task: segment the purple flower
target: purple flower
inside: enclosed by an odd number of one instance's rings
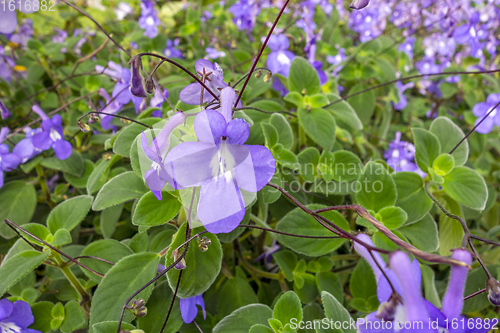
[[[394,105],[394,107],[397,111],[402,110],[407,107],[408,101],[404,93],[407,89],[413,88],[415,86],[414,82],[410,82],[406,84],[403,85],[399,80],[395,85],[398,91],[399,101],[399,102]]]
[[[17,26],[17,10],[18,10],[24,13],[31,13],[35,11],[33,5],[33,1],[25,0],[20,0],[13,2],[8,2],[3,3],[0,7],[0,17],[2,18],[0,21],[0,34],[10,34],[14,32]],[[16,7],[12,12],[11,7],[10,3],[11,4]]]
[[[10,117],[11,115],[10,111],[9,111],[1,100],[0,101],[0,114],[2,119],[6,119]]]
[[[9,146],[6,144],[0,144],[0,189],[4,183],[4,177],[3,173],[15,169],[19,165],[21,161],[20,157],[13,153],[9,153]],[[9,133],[9,129],[6,127],[0,128],[0,142],[2,142],[7,134]],[[0,302],[0,326],[1,324],[1,301]]]
[[[4,79],[8,82],[12,81],[11,80],[12,70],[16,65],[14,61],[11,57],[4,55],[5,51],[4,47],[0,44],[0,77]]]
[[[500,93],[493,93],[488,96],[486,102],[481,102],[475,105],[472,110],[474,115],[478,118],[475,123],[477,125],[500,101]],[[477,133],[485,134],[489,133],[493,129],[495,125],[500,126],[500,114],[498,107],[490,113],[481,123],[476,129]]]
[[[145,30],[144,35],[150,38],[155,38],[158,34],[158,27],[161,23],[158,17],[158,13],[154,6],[154,1],[144,0],[140,3],[141,9],[141,16],[138,22],[140,28]]]
[[[122,21],[126,16],[134,12],[133,11],[132,7],[129,4],[124,2],[120,2],[118,5],[118,7],[114,9],[114,11],[118,21]]]
[[[371,2],[368,0],[353,0],[349,7],[352,9],[360,10],[361,9],[365,8]]]
[[[268,41],[268,45],[272,52],[268,55],[267,60],[267,66],[274,74],[278,73],[286,77],[288,77],[290,67],[293,60],[296,56],[290,51],[288,51],[289,45],[288,39],[285,35],[282,34],[278,35],[272,35]]]
[[[10,41],[17,44],[22,46],[24,48],[26,47],[27,43],[28,40],[32,37],[34,32],[33,28],[33,24],[31,20],[29,19],[23,19],[21,24],[18,28],[17,33],[11,36]]]
[[[31,129],[30,127],[27,127],[22,130],[26,133],[26,137],[18,142],[13,149],[13,153],[20,157],[21,161],[21,164],[24,163],[33,157],[41,153],[43,150],[36,148],[33,144],[32,140],[33,136],[37,134],[42,132],[42,128]]]
[[[89,37],[90,36],[94,36],[96,32],[90,31],[83,31],[79,29],[75,29],[73,35],[74,37],[78,36],[82,36],[75,44],[73,48],[73,49],[77,55],[81,55],[81,50],[82,46],[86,43]]]
[[[181,298],[179,303],[181,314],[183,321],[187,324],[191,323],[196,317],[198,313],[198,309],[197,306],[199,305],[203,312],[203,316],[206,320],[206,314],[205,305],[202,294],[197,296],[196,296],[185,299]]]
[[[328,55],[326,58],[327,62],[335,66],[332,73],[334,76],[338,75],[338,74],[343,67],[343,65],[342,64],[347,57],[345,53],[345,48],[340,48],[337,55],[333,56]]]
[[[32,142],[34,147],[43,151],[53,148],[57,158],[63,160],[69,158],[72,153],[72,146],[68,141],[64,140],[64,136],[61,117],[57,114],[50,118],[43,112],[39,106],[33,104],[32,110],[42,118],[42,131],[32,136]]]
[[[273,81],[272,88],[279,92],[283,98],[289,92],[279,79],[276,76]]]
[[[263,259],[264,259],[264,263],[268,271],[272,269],[273,268],[271,264],[273,258],[272,254],[277,252],[277,251],[282,248],[278,245],[276,240],[273,240],[271,246],[264,246],[264,252],[255,259],[254,262],[255,263]]]
[[[415,172],[422,176],[426,175],[418,167],[414,162],[415,156],[415,149],[414,145],[408,142],[401,141],[401,132],[397,132],[394,140],[389,143],[389,149],[384,152],[383,156],[386,160],[388,165],[396,172],[403,171],[408,171]]]
[[[197,211],[197,216],[210,233],[226,233],[235,229],[244,217],[245,213],[245,204],[240,189],[250,192],[259,192],[274,175],[276,163],[271,153],[266,147],[254,145],[244,145],[249,136],[249,125],[244,119],[232,119],[232,110],[236,93],[230,86],[221,90],[221,103],[220,112],[211,110],[202,111],[195,117],[194,128],[199,142],[185,142],[176,146],[168,153],[164,163],[168,173],[173,180],[170,184],[174,189],[178,189],[190,187],[201,187]]]
[[[414,45],[416,38],[414,37],[408,37],[404,43],[400,44],[399,48],[398,46],[398,51],[406,53],[410,59],[413,59],[413,55]]]
[[[253,29],[256,19],[256,18],[260,11],[260,1],[256,0],[238,0],[229,10],[233,15],[233,23],[237,26],[239,30],[245,30],[250,31]]]
[[[223,73],[221,67],[216,63],[212,64],[209,60],[201,59],[196,62],[195,67],[197,74],[201,77],[205,76],[205,84],[216,96],[220,96],[220,88],[228,87],[224,80]],[[190,84],[180,92],[179,97],[182,102],[193,105],[199,105],[201,100],[202,88],[201,84],[197,82]],[[211,102],[215,98],[208,92],[203,90],[203,103]]]
[[[465,25],[460,26],[453,31],[453,36],[457,43],[464,45],[464,44],[468,44],[470,47],[470,55],[473,57],[478,57],[480,49],[480,36],[478,36],[478,28],[477,24],[479,23],[480,17],[479,11],[472,14],[470,19],[470,23]]]
[[[27,328],[34,322],[34,317],[31,309],[29,305],[24,301],[19,300],[13,303],[7,299],[2,299],[0,302],[0,328],[2,333],[42,333],[36,330]]]
[[[103,114],[100,115],[101,119],[101,127],[106,130],[110,130],[111,122],[114,118],[112,115],[117,113],[122,109],[123,105],[117,102],[117,99],[113,100],[103,88],[99,88],[99,95],[105,99],[106,104],[101,106],[102,107],[100,111],[107,113],[106,115]],[[111,114],[111,115],[107,115],[107,114]]]
[[[52,37],[52,42],[57,43],[64,43],[68,35],[66,31],[57,28],[53,28],[56,33],[56,35]]]
[[[158,200],[162,200],[161,190],[166,185],[167,181],[171,179],[167,172],[163,162],[169,148],[170,142],[170,135],[174,129],[185,121],[186,117],[182,112],[177,112],[170,118],[157,137],[153,139],[151,145],[148,144],[148,140],[144,131],[141,136],[141,141],[142,147],[148,158],[152,161],[151,168],[145,173],[144,178],[145,178],[149,188],[158,199]]]
[[[184,58],[181,51],[176,48],[179,46],[180,40],[181,39],[177,38],[173,41],[169,39],[167,40],[166,47],[163,51],[164,55],[169,58],[178,58],[182,59]]]
[[[140,46],[136,43],[132,41],[131,40],[130,45],[132,48],[137,50],[139,47]]]
[[[151,98],[150,102],[150,106],[153,107],[157,107],[161,109],[164,102],[165,102],[169,95],[169,93],[167,89],[162,90],[160,86],[155,82],[156,89],[155,90],[154,96]]]
[[[216,59],[220,57],[225,57],[226,55],[227,54],[223,51],[220,51],[216,49],[211,47],[207,47],[204,51],[208,54],[204,57],[210,59]]]
[[[368,315],[364,319],[358,320],[358,329],[360,333],[387,333],[410,332],[410,330],[401,329],[399,326],[409,322],[420,325],[418,329],[411,330],[411,332],[425,332],[430,333],[447,332],[451,322],[455,319],[459,322],[464,318],[460,315],[463,305],[463,296],[468,266],[452,266],[450,279],[447,292],[444,296],[442,310],[437,309],[434,305],[423,298],[421,294],[421,273],[418,261],[415,258],[411,264],[408,255],[400,251],[393,253],[389,258],[390,269],[388,269],[379,254],[373,251],[373,258],[367,249],[355,242],[355,249],[370,265],[377,281],[377,295],[381,304],[378,310]],[[452,258],[470,265],[472,260],[471,254],[463,248],[453,251]],[[468,333],[486,333],[488,329],[474,327],[484,327],[484,325],[474,325],[472,329],[465,325],[464,329],[453,330],[453,332]],[[369,237],[361,233],[357,238],[368,244],[373,245]],[[388,277],[397,294],[395,295],[387,280]],[[473,318],[474,323],[481,319]],[[438,327],[431,325],[436,322]],[[380,271],[379,265],[384,271]]]

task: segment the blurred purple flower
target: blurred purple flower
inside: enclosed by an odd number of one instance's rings
[[[398,46],[398,51],[401,52],[403,52],[407,54],[409,58],[413,60],[413,55],[414,45],[416,38],[414,37],[408,37],[404,43],[400,44],[399,48]]]
[[[64,43],[68,35],[66,31],[61,29],[55,28],[54,27],[54,31],[56,32],[56,35],[52,37],[52,42],[57,43]]]
[[[384,152],[383,156],[386,160],[387,164],[395,171],[393,172],[408,171],[415,172],[422,176],[426,175],[418,168],[414,161],[415,157],[415,149],[414,145],[410,143],[405,141],[401,141],[401,132],[397,132],[394,140],[389,143],[389,149]]]
[[[216,63],[212,64],[209,60],[201,59],[195,63],[195,67],[197,74],[201,77],[205,76],[206,79],[204,83],[216,96],[220,96],[220,89],[228,86],[224,81],[223,73],[221,67]],[[179,97],[182,102],[193,105],[199,105],[201,99],[202,87],[200,83],[197,82],[190,84],[180,92]],[[215,98],[208,92],[203,90],[203,103],[211,102]]]
[[[0,189],[4,183],[4,172],[10,171],[16,168],[21,162],[21,158],[13,153],[9,153],[9,146],[6,144],[0,144]],[[0,129],[0,142],[2,142],[9,132],[9,130],[6,126]],[[1,313],[0,311],[0,329],[1,327]],[[2,302],[0,301],[0,307]],[[1,311],[1,306],[0,309]]]
[[[33,157],[41,153],[42,150],[34,146],[32,140],[33,136],[39,133],[44,129],[40,128],[32,129],[29,127],[27,127],[22,130],[26,133],[26,137],[18,142],[13,149],[13,153],[20,157],[21,161],[21,164],[26,162]]]
[[[415,86],[414,82],[410,82],[406,84],[403,85],[400,80],[395,85],[398,91],[399,101],[398,103],[394,104],[394,108],[399,111],[400,110],[402,110],[407,107],[408,101],[404,93],[407,89],[411,89]]]
[[[216,59],[220,57],[225,57],[226,55],[227,54],[223,51],[220,51],[216,49],[211,47],[207,47],[204,51],[208,54],[205,56],[205,58],[210,59]]]
[[[140,5],[141,9],[141,16],[138,22],[140,28],[145,30],[144,35],[150,38],[155,38],[159,33],[158,27],[161,23],[158,17],[158,13],[154,6],[154,2],[147,0],[142,0]]]
[[[495,125],[500,126],[500,113],[498,107],[492,111],[492,110],[500,101],[500,93],[492,94],[488,95],[486,102],[481,102],[475,105],[472,110],[474,115],[479,118],[475,122],[476,126],[491,110],[491,113],[481,123],[476,129],[477,133],[486,134],[491,132]]]
[[[288,51],[289,43],[288,39],[285,35],[281,34],[279,35],[272,35],[269,39],[268,46],[272,51],[267,58],[267,66],[274,74],[278,73],[286,77],[288,77],[290,67],[293,60],[296,56],[290,51]]]
[[[146,155],[152,162],[151,169],[146,172],[144,176],[149,188],[158,199],[158,200],[162,200],[161,190],[171,178],[168,174],[163,163],[168,151],[170,143],[170,135],[175,128],[184,122],[186,118],[185,114],[179,111],[172,116],[168,121],[156,138],[154,138],[150,146],[145,133],[143,132],[141,136],[141,140],[142,148],[146,154]]]
[[[124,2],[120,2],[118,5],[118,7],[114,9],[114,11],[118,21],[122,21],[126,16],[134,12],[133,11],[132,7],[129,4]]]
[[[202,111],[195,118],[194,127],[198,142],[185,142],[176,146],[168,153],[164,163],[168,173],[173,180],[170,185],[175,189],[201,186],[197,212],[197,216],[210,233],[228,233],[236,228],[245,215],[245,204],[240,189],[250,192],[257,192],[262,189],[273,176],[275,172],[276,162],[271,153],[266,147],[260,146],[244,145],[249,136],[249,124],[243,119],[232,119],[232,111],[236,93],[230,86],[222,89],[220,98],[221,102],[220,112],[211,110]]]
[[[239,30],[246,30],[249,32],[253,29],[256,19],[256,18],[260,11],[260,0],[238,0],[235,4],[231,6],[229,10],[233,16],[233,23],[237,26]]]
[[[0,111],[1,119],[5,119],[4,120],[10,117],[11,115],[10,111],[9,111],[1,100],[0,101]]]
[[[28,40],[32,37],[34,33],[33,26],[33,22],[29,19],[23,19],[21,24],[18,28],[17,33],[12,35],[10,39],[11,42],[19,45],[24,48],[26,47],[27,43]]]
[[[479,27],[478,25],[480,18],[479,12],[474,12],[471,16],[468,24],[459,26],[453,33],[453,36],[457,43],[462,45],[467,44],[470,46],[470,57],[478,57],[481,48],[480,43],[480,39],[478,35],[478,31]],[[487,36],[481,36],[484,38]]]
[[[283,97],[289,92],[279,79],[276,76],[273,81],[272,87],[281,94],[282,98]]]
[[[192,322],[196,317],[198,313],[198,305],[201,307],[203,314],[204,319],[206,319],[205,303],[203,299],[203,294],[197,296],[191,297],[186,299],[180,298],[179,304],[182,318],[185,323],[188,324]]]
[[[0,328],[3,333],[42,333],[32,329],[27,328],[34,323],[34,317],[31,309],[28,303],[20,300],[13,303],[7,299],[2,299],[0,302]]]
[[[181,51],[176,48],[179,46],[180,40],[181,39],[177,38],[173,41],[169,39],[167,40],[166,47],[163,51],[164,55],[169,58],[178,58],[182,59],[184,58]]]
[[[329,63],[335,66],[333,69],[332,74],[336,77],[340,71],[343,67],[342,63],[347,57],[345,53],[345,49],[344,48],[340,48],[337,55],[333,56],[327,55],[326,59],[328,63]]]
[[[4,2],[0,7],[0,17],[2,18],[0,21],[0,34],[10,34],[14,32],[17,26],[17,12],[18,10],[24,13],[31,13],[35,11],[34,9],[35,7],[33,1],[25,0],[18,0],[13,2]],[[11,5],[15,6],[15,8],[12,12]]]
[[[254,263],[256,263],[263,259],[264,259],[264,263],[268,271],[273,268],[272,267],[271,263],[273,259],[273,258],[272,254],[277,252],[281,248],[278,244],[276,240],[273,240],[271,246],[264,246],[264,252],[257,257],[254,261]]]
[[[130,45],[132,48],[137,50],[139,47],[140,46],[136,43],[132,41],[131,40]]]
[[[162,90],[160,86],[155,82],[156,89],[154,94],[150,101],[150,106],[153,107],[157,107],[161,109],[164,102],[165,102],[169,95],[169,93],[167,89]]]
[[[82,46],[86,43],[89,37],[90,36],[94,36],[96,32],[87,30],[88,31],[83,31],[80,29],[75,29],[73,35],[74,37],[78,36],[82,37],[77,41],[73,47],[73,49],[77,55],[81,55],[81,50]]]
[[[52,119],[47,116],[38,105],[33,105],[32,109],[42,120],[42,131],[32,136],[32,142],[34,147],[43,151],[47,150],[51,148],[53,149],[57,158],[63,160],[69,158],[72,153],[72,146],[68,141],[64,140],[64,136],[61,117],[57,114],[52,117]]]
[[[16,65],[13,59],[12,58],[5,55],[4,56],[5,52],[4,46],[0,45],[0,77],[4,79],[8,82],[12,81],[11,80],[12,71]]]

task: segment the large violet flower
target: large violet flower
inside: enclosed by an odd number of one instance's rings
[[[452,266],[451,274],[447,292],[444,296],[442,310],[437,309],[433,304],[423,298],[421,294],[421,273],[418,261],[414,259],[412,264],[405,253],[398,251],[391,255],[389,261],[390,269],[388,269],[378,253],[373,252],[373,257],[365,247],[355,243],[355,250],[371,265],[377,281],[377,295],[381,304],[378,310],[368,315],[363,319],[358,319],[358,329],[360,333],[389,333],[408,332],[445,333],[449,332],[460,333],[486,333],[489,329],[479,328],[486,325],[475,325],[469,329],[465,318],[465,325],[455,330],[450,329],[453,320],[461,323],[462,318],[461,313],[463,305],[463,296],[468,266]],[[452,258],[462,262],[467,265],[471,264],[472,258],[470,253],[463,249],[457,249],[452,253]],[[357,238],[370,245],[374,245],[368,235],[360,234]],[[413,330],[404,329],[405,323],[412,323]],[[387,279],[391,281],[397,295],[395,295]],[[479,318],[470,319],[476,323]]]
[[[493,93],[488,96],[486,102],[481,102],[475,105],[472,110],[474,115],[479,118],[475,122],[476,125],[500,102],[500,93]],[[489,133],[493,129],[495,125],[500,126],[500,114],[498,107],[490,113],[481,123],[476,129],[477,133],[485,134]]]
[[[205,77],[205,84],[216,96],[220,96],[220,89],[227,87],[227,85],[224,81],[223,73],[221,67],[216,63],[212,64],[209,60],[201,59],[195,63],[195,68],[197,73],[201,78]],[[193,105],[199,105],[201,100],[202,88],[201,84],[197,82],[190,84],[180,92],[179,97],[182,102]],[[203,104],[215,100],[213,96],[203,88]]]
[[[3,333],[42,333],[36,330],[27,328],[34,322],[34,317],[31,309],[29,305],[24,301],[19,300],[13,303],[7,299],[2,299],[0,302],[0,331]]]
[[[186,118],[185,114],[181,112],[177,112],[170,118],[157,137],[153,139],[153,140],[150,146],[145,133],[143,132],[141,136],[141,141],[142,147],[147,156],[152,162],[150,170],[146,171],[144,178],[145,178],[149,188],[158,199],[158,200],[162,200],[161,190],[166,184],[170,177],[167,172],[163,163],[164,160],[170,145],[170,135],[175,128],[184,122]]]
[[[236,93],[230,86],[221,90],[221,105],[220,112],[211,110],[202,111],[195,117],[194,128],[199,142],[184,142],[174,147],[167,155],[165,162],[165,166],[172,179],[171,186],[176,189],[201,186],[197,212],[197,216],[209,232],[216,233],[226,233],[235,229],[244,217],[245,213],[245,204],[240,189],[250,192],[259,192],[274,175],[276,163],[271,153],[266,147],[253,145],[244,145],[249,136],[249,124],[242,119],[232,119],[232,110]]]
[[[159,33],[158,27],[161,23],[158,17],[158,13],[154,6],[154,1],[144,0],[140,3],[141,9],[141,16],[138,21],[140,28],[145,30],[144,35],[150,38],[155,38]]]
[[[293,60],[295,56],[292,52],[288,50],[289,46],[288,38],[285,35],[282,34],[278,35],[273,35],[269,38],[268,45],[272,52],[268,55],[267,62],[267,66],[274,74],[278,73],[286,77],[288,77],[290,67]]]
[[[32,110],[42,118],[42,131],[32,136],[32,142],[34,147],[43,151],[53,148],[57,158],[61,160],[67,159],[72,153],[72,146],[68,141],[64,140],[64,136],[61,117],[57,114],[50,118],[43,112],[39,106],[33,104]]]
[[[9,146],[6,144],[0,144],[0,187],[2,187],[4,182],[4,177],[3,173],[14,169],[18,166],[21,161],[20,157],[13,153],[9,153]],[[9,133],[9,129],[6,127],[0,128],[0,142],[2,142],[7,134]],[[1,318],[1,311],[0,313],[0,320]],[[1,326],[1,321],[0,324]]]
[[[201,307],[203,314],[204,319],[206,319],[206,313],[204,300],[202,294],[197,296],[191,297],[186,299],[180,298],[179,307],[180,305],[181,316],[184,322],[187,324],[191,323],[196,317],[198,313],[198,305]]]
[[[0,17],[2,18],[0,21],[0,34],[10,34],[14,32],[17,26],[17,12],[18,10],[24,13],[31,13],[35,11],[34,2],[27,0],[19,0],[12,3],[16,7],[12,12],[10,2],[5,2],[0,8]]]

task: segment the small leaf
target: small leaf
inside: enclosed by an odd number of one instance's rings
[[[160,225],[166,223],[176,216],[179,212],[181,205],[177,198],[167,192],[162,192],[162,199],[160,202],[152,192],[148,192],[141,197],[136,206],[132,218],[132,222],[134,225],[151,227]]]
[[[22,225],[30,222],[35,210],[37,203],[37,196],[34,186],[23,181],[12,181],[3,185],[0,189],[0,234],[3,238],[8,239],[12,238],[17,234],[3,221],[6,219],[10,220],[18,225]]]
[[[396,205],[404,209],[408,216],[406,224],[410,224],[422,219],[432,207],[433,203],[423,188],[424,184],[422,178],[417,174],[413,172],[398,172],[391,174],[395,182],[397,190],[397,200]]]
[[[248,333],[251,327],[258,324],[270,327],[268,323],[268,319],[272,318],[272,310],[267,305],[261,304],[252,304],[240,308],[224,318],[213,328],[213,333]]]
[[[432,123],[430,127],[430,132],[434,134],[438,139],[440,143],[442,153],[449,153],[463,138],[465,136],[463,132],[452,120],[447,117],[437,117]],[[464,165],[468,158],[469,148],[468,141],[464,140],[452,154],[456,166],[460,166]]]
[[[296,91],[292,91],[285,95],[283,99],[288,102],[293,104],[298,107],[305,107],[304,100],[304,98],[302,94]]]
[[[37,251],[29,250],[21,253],[3,262],[0,268],[0,276],[2,277],[0,280],[0,295],[2,295],[12,286],[18,281],[41,264],[44,260],[48,258],[50,251],[48,251],[41,253]]]
[[[418,128],[412,128],[412,131],[414,139],[416,152],[415,155],[416,161],[420,169],[424,171],[428,170],[432,165],[433,161],[440,155],[441,149],[439,141],[437,137],[432,133],[424,129]]]
[[[259,303],[257,296],[252,288],[243,272],[239,271],[235,277],[230,277],[220,291],[217,303],[217,312],[223,316],[227,315],[242,307],[250,304]],[[241,270],[238,266],[236,270]]]
[[[325,311],[325,315],[327,319],[332,320],[336,322],[345,323],[347,324],[344,329],[330,329],[330,331],[337,333],[356,333],[356,328],[350,328],[352,323],[354,322],[352,318],[349,313],[336,298],[329,293],[325,291],[321,292],[321,297]]]
[[[441,154],[441,155],[437,157],[434,161],[432,166],[433,168],[439,176],[444,176],[448,174],[454,167],[454,159],[452,155],[446,154]]]
[[[299,297],[292,291],[288,291],[281,296],[276,303],[273,310],[273,318],[278,320],[285,325],[290,323],[293,318],[300,322],[303,316],[301,303]]]
[[[91,209],[99,211],[112,206],[140,197],[149,190],[144,186],[144,182],[133,171],[129,171],[120,174],[112,179],[104,185],[97,195]]]
[[[407,214],[402,208],[394,206],[390,206],[382,209],[377,213],[375,217],[378,221],[382,223],[391,230],[397,229],[405,223],[407,219]]]
[[[320,82],[319,77],[316,71],[312,65],[305,59],[301,57],[295,57],[291,64],[289,73],[288,80],[290,91],[294,91],[298,92],[302,94],[311,95],[318,93],[320,90]]]
[[[274,126],[279,134],[279,138],[278,142],[283,145],[284,149],[292,149],[294,142],[294,135],[290,124],[283,115],[278,113],[273,113],[269,119],[270,124]]]
[[[55,232],[55,233],[53,237],[53,241],[51,243],[52,246],[61,246],[72,243],[72,239],[71,235],[68,230],[64,229],[60,229]]]
[[[488,196],[488,192],[486,184],[483,178],[475,170],[460,166],[461,167],[456,167],[448,174],[444,178],[444,182],[442,186],[446,193],[452,198],[462,204],[473,209],[480,210],[484,210]]]
[[[283,251],[276,252],[272,254],[273,257],[276,262],[288,281],[293,281],[293,272],[297,264],[297,257],[294,252],[286,250],[281,250]]]
[[[356,112],[362,124],[367,124],[371,118],[374,113],[375,109],[375,95],[374,90],[366,90],[368,91],[359,94],[350,98],[349,99],[349,103]],[[362,84],[355,84],[349,91],[348,95],[352,95],[368,88],[368,87]]]
[[[79,304],[75,301],[70,301],[65,304],[65,316],[60,328],[62,332],[66,333],[73,332],[73,331],[84,327],[86,323],[86,319],[84,314]]]
[[[266,123],[262,122],[261,125],[263,132],[265,140],[265,145],[270,149],[274,147],[278,143],[279,139],[279,137],[278,132],[274,126],[268,123]]]
[[[358,179],[358,183],[360,186],[360,190],[356,194],[356,198],[359,204],[365,208],[377,212],[381,209],[388,206],[392,206],[396,203],[397,195],[396,187],[393,179],[386,169],[382,164],[371,161],[366,164],[366,165],[362,173]]]
[[[83,195],[71,198],[57,205],[50,213],[47,219],[47,228],[54,234],[57,230],[65,228],[69,232],[80,223],[84,219],[91,207],[93,199],[93,197],[88,195]]]
[[[336,125],[334,117],[327,111],[323,109],[317,108],[308,111],[304,108],[298,108],[298,117],[300,125],[302,126],[308,136],[312,138],[315,142],[329,152],[331,150],[335,141]]]

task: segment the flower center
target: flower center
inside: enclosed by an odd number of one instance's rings
[[[154,20],[152,16],[148,16],[146,20],[146,24],[150,26],[154,25]]]
[[[286,65],[290,64],[290,60],[286,55],[285,53],[281,52],[279,52],[277,59],[280,64],[285,65]]]
[[[50,130],[50,137],[54,142],[62,139],[61,135],[60,134],[56,129],[52,128]]]
[[[493,112],[492,110],[493,108],[492,106],[487,112],[486,114],[488,114],[491,110],[492,112],[489,114],[489,117],[493,117],[491,118],[495,117],[495,116],[497,112],[496,108]]]
[[[16,325],[17,324],[11,323],[0,322],[0,327],[1,333],[19,333],[21,332],[21,328]]]

